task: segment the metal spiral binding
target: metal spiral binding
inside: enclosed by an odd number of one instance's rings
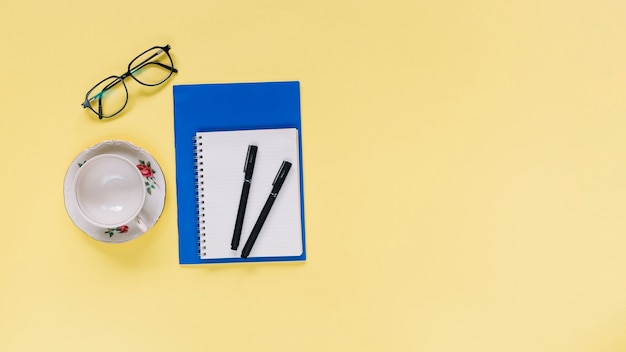
[[[194,171],[196,187],[196,200],[197,204],[196,211],[198,226],[198,233],[199,239],[198,252],[200,256],[204,256],[206,253],[206,241],[204,237],[205,233],[204,204],[204,189],[203,174],[202,137],[200,134],[193,137],[194,143],[194,163],[195,169]]]

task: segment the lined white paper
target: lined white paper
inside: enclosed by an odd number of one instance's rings
[[[272,183],[283,161],[291,162],[292,166],[248,258],[267,257],[298,256],[303,252],[302,237],[300,179],[299,146],[297,128],[207,132],[196,132],[197,153],[202,163],[198,170],[200,200],[205,201],[200,206],[200,222],[204,221],[200,236],[202,244],[201,259],[238,258],[251,231],[272,189]],[[231,249],[231,243],[244,177],[243,169],[249,144],[256,145],[258,150],[243,225],[239,247],[236,251]]]

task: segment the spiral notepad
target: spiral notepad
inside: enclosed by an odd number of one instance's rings
[[[212,259],[239,258],[243,245],[236,250],[231,250],[231,241],[236,218],[244,175],[243,171],[248,145],[256,145],[258,149],[241,235],[241,244],[245,242],[272,188],[272,183],[282,162],[287,161],[292,162],[292,168],[252,250],[250,258],[299,256],[303,253],[301,211],[301,196],[298,131],[294,128],[282,128],[280,129],[266,129],[208,132],[196,132],[195,139],[197,191],[198,238],[200,259]]]

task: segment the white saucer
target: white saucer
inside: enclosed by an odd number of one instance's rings
[[[164,207],[166,186],[162,170],[156,160],[149,153],[127,141],[115,140],[107,140],[91,147],[80,153],[71,163],[66,173],[64,183],[64,194],[66,211],[75,225],[89,236],[99,241],[113,243],[125,242],[138,237],[143,233],[136,224],[130,224],[113,229],[100,228],[92,224],[82,217],[75,198],[73,180],[80,166],[92,157],[102,154],[116,154],[124,157],[137,165],[144,176],[147,191],[145,205],[141,212],[142,217],[149,229],[153,227],[159,219]]]

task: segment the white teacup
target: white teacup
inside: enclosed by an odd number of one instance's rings
[[[86,220],[98,227],[107,229],[114,228],[135,222],[142,232],[147,231],[147,227],[139,215],[144,205],[146,197],[146,190],[142,174],[138,168],[130,160],[115,154],[103,154],[94,157],[85,162],[79,169],[74,179],[75,195],[79,211]]]

